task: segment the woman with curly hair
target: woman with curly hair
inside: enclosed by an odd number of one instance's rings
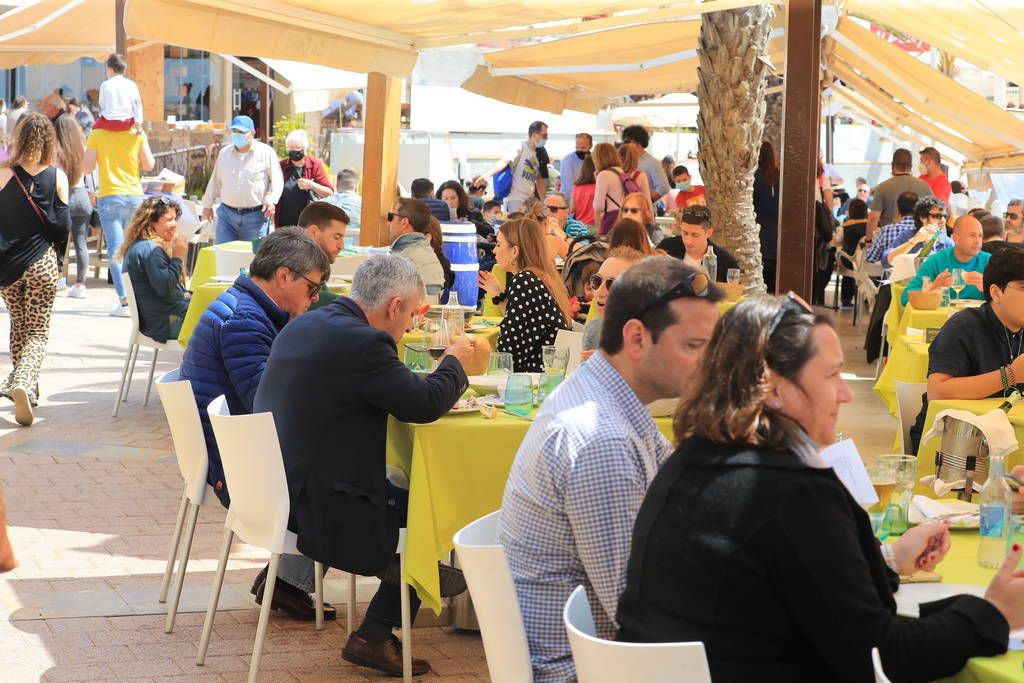
[[[13,132],[13,154],[5,166],[0,169],[0,274],[0,293],[8,308],[10,319],[10,349],[13,369],[0,389],[0,394],[14,400],[16,421],[23,426],[32,425],[33,407],[38,401],[38,378],[48,341],[51,315],[59,273],[59,259],[65,252],[70,224],[68,207],[69,187],[67,175],[53,165],[57,144],[53,126],[45,116],[35,111],[23,114]]]
[[[146,198],[134,214],[125,233],[125,239],[117,255],[123,264],[122,269],[129,275],[139,311],[140,331],[145,335],[161,343],[177,338],[189,303],[182,283],[183,259],[187,253],[188,241],[176,232],[176,222],[182,211],[175,202],[162,197]]]

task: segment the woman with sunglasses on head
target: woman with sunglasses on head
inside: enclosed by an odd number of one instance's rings
[[[572,330],[572,318],[567,291],[556,270],[540,224],[528,218],[509,220],[500,227],[494,252],[497,263],[509,276],[507,291],[491,272],[480,271],[477,282],[494,303],[502,308],[504,315],[500,328],[497,351],[512,353],[514,372],[542,372],[542,346],[553,345],[559,329]]]
[[[139,314],[140,333],[162,343],[177,337],[188,308],[189,300],[183,286],[183,260],[187,254],[188,240],[176,232],[177,220],[181,214],[181,208],[174,202],[162,197],[151,197],[146,199],[134,213],[125,232],[125,238],[117,255],[122,264],[122,270],[130,275]]]
[[[661,468],[646,495],[635,525],[625,589],[618,607],[619,640],[634,642],[704,642],[712,679],[717,683],[776,682],[860,682],[873,680],[871,650],[878,647],[885,672],[894,681],[928,681],[956,674],[970,657],[1005,653],[1009,630],[1024,627],[1024,572],[1013,572],[1022,550],[1016,546],[982,598],[963,595],[921,605],[921,619],[898,620],[893,595],[901,575],[933,570],[949,549],[948,522],[919,525],[888,545],[876,542],[869,518],[819,453],[835,441],[838,410],[853,397],[841,375],[844,354],[833,326],[793,294],[742,301],[719,320],[704,361],[680,403],[674,422],[679,448]]]

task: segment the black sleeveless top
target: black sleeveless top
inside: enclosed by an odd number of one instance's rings
[[[6,287],[21,278],[26,268],[43,255],[51,245],[55,250],[59,261],[63,259],[70,228],[70,216],[67,204],[59,199],[56,192],[56,169],[51,165],[33,176],[19,166],[10,169],[15,175],[0,191],[0,287]],[[38,209],[38,215],[19,184],[19,179]]]

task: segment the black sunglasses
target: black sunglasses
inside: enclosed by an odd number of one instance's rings
[[[1010,212],[1006,212],[1005,214],[1004,212],[1004,218],[1014,220],[1018,220],[1016,219],[1020,218],[1021,214],[1014,213]]]
[[[773,318],[768,330],[768,337],[770,338],[787,315],[791,314],[810,315],[814,314],[813,308],[803,299],[798,295],[789,290],[786,294],[779,309]]]
[[[550,212],[556,212],[569,209],[567,206],[559,206],[545,205],[545,208]]]
[[[318,283],[313,281],[305,275],[297,272],[293,270],[292,272],[300,277],[307,285],[309,289],[309,297],[311,298],[319,292],[322,286],[322,282]]]
[[[392,212],[388,212],[386,216],[388,222],[392,221],[393,220],[397,217],[398,218],[406,218],[406,217],[399,213]]]
[[[597,272],[590,275],[588,280],[590,287],[594,290],[599,289],[603,282],[606,286],[609,293],[616,278],[606,278]]]
[[[684,222],[691,223],[698,223],[705,222],[710,220],[710,211],[705,207],[698,205],[699,206],[688,207],[682,211],[681,218]]]
[[[704,272],[691,272],[684,277],[682,281],[647,305],[634,317],[641,320],[646,314],[661,306],[665,305],[676,299],[693,297],[700,298],[707,297],[710,292],[710,281]]]
[[[945,219],[948,217],[947,214],[943,213],[935,214],[929,213],[929,218],[936,219]]]

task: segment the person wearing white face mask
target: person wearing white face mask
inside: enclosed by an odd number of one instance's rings
[[[535,196],[543,200],[546,194],[546,179],[540,176],[540,164],[537,157],[537,149],[545,147],[548,137],[548,125],[541,121],[533,121],[528,130],[528,139],[522,143],[516,154],[502,159],[483,176],[477,180],[483,180],[500,172],[509,165],[512,174],[511,189],[506,199],[506,212],[520,211],[526,201]]]
[[[213,205],[218,198],[222,202],[217,210],[215,244],[236,240],[252,240],[266,235],[277,204],[282,194],[283,178],[278,160],[272,147],[254,139],[254,125],[251,117],[240,115],[233,119],[230,127],[232,144],[221,149],[203,198],[203,220],[214,220]]]

